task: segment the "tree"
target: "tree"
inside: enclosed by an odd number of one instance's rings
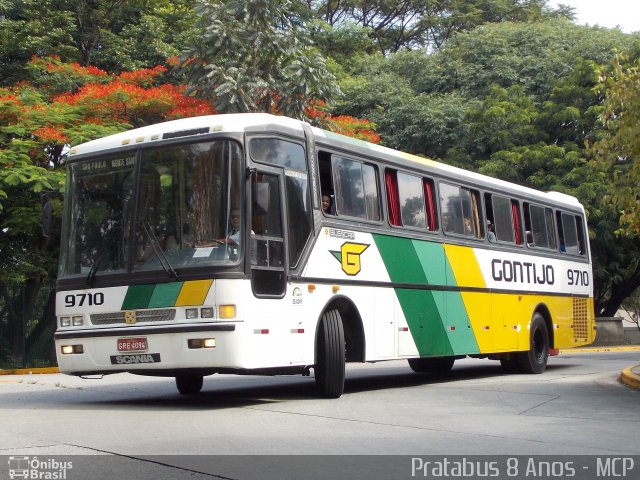
[[[29,77],[25,69],[32,55],[45,56],[56,54],[64,61],[77,62],[83,66],[93,65],[114,73],[165,64],[168,58],[178,55],[190,40],[194,19],[193,0],[170,1],[166,0],[106,0],[98,2],[91,0],[0,0],[0,85],[8,86]]]
[[[197,4],[198,28],[200,33],[196,42],[188,48],[182,64],[182,71],[190,86],[188,91],[208,100],[220,112],[273,112],[303,119],[305,110],[311,99],[328,101],[339,94],[333,75],[327,70],[325,60],[309,42],[306,30],[292,0],[264,0],[248,2],[200,0]]]
[[[555,10],[549,7],[547,0],[442,0],[438,1],[416,0],[391,1],[386,0],[317,1],[306,0],[310,13],[333,27],[340,28],[354,23],[365,28],[381,53],[386,54],[409,48],[424,48],[430,51],[439,49],[457,33],[470,31],[483,24],[505,22],[531,22],[560,17],[573,20],[573,14],[570,8],[562,6]]]
[[[163,78],[167,71],[164,66],[112,75],[94,67],[84,67],[76,63],[66,63],[55,57],[34,57],[27,66],[31,83],[21,82],[7,88],[0,88],[0,268],[4,272],[0,280],[0,303],[6,307],[3,311],[9,324],[21,321],[19,302],[29,312],[34,307],[41,284],[47,278],[55,278],[59,242],[58,233],[62,207],[61,192],[64,187],[64,172],[62,164],[66,154],[67,146],[157,121],[214,112],[207,103],[184,95],[185,87],[164,83]],[[27,291],[24,300],[19,296],[25,286]],[[10,342],[19,342],[20,338],[12,338]],[[17,333],[19,329],[9,329]]]
[[[627,314],[630,321],[640,330],[640,295],[637,291],[636,293],[627,298],[623,304],[622,308]]]
[[[640,60],[628,63],[624,57],[614,59],[611,71],[600,79],[600,87],[607,93],[602,114],[604,128],[601,137],[594,147],[598,160],[606,164],[612,176],[615,191],[610,198],[614,205],[620,210],[622,226],[619,234],[640,235],[640,199],[638,187],[640,183]]]

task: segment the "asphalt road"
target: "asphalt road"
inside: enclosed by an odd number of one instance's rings
[[[218,375],[206,378],[202,394],[187,397],[179,395],[172,379],[143,377],[122,374],[91,380],[59,375],[0,376],[0,456],[113,455],[136,466],[131,471],[142,468],[139,459],[146,456],[185,455],[639,455],[640,392],[619,383],[620,370],[639,361],[640,351],[593,353],[566,353],[551,359],[547,371],[541,375],[503,374],[497,361],[460,359],[448,375],[421,375],[413,373],[404,361],[348,366],[345,394],[335,401],[316,398],[313,377],[266,377]],[[210,472],[207,467],[189,468],[194,460],[171,456],[169,460],[145,462],[155,478],[183,478],[166,465],[179,465],[186,478],[255,478],[225,471]],[[0,463],[0,479],[5,473]]]

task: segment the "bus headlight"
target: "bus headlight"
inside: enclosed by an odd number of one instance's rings
[[[71,326],[71,317],[60,317],[60,326],[63,327],[67,327]]]
[[[72,322],[73,326],[82,326],[84,322],[84,317],[82,316],[73,316],[72,318]]]
[[[74,354],[83,354],[84,352],[83,345],[65,345],[61,346],[61,353],[65,355]]]

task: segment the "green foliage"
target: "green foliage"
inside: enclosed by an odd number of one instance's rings
[[[76,29],[74,12],[70,10],[57,8],[57,2],[50,0],[0,0],[0,62],[0,85],[10,85],[24,78],[23,68],[33,55],[50,55],[55,54],[65,58],[75,58],[77,51],[73,44],[73,33]]]
[[[594,147],[598,160],[608,167],[615,188],[610,197],[612,201],[620,211],[622,227],[618,233],[635,236],[640,235],[640,196],[638,188],[640,181],[640,59],[625,65],[625,57],[619,57],[614,60],[611,72],[601,79],[600,87],[607,93],[602,114],[604,129],[599,140]]]
[[[553,9],[548,6],[547,0],[444,0],[437,1],[419,0],[390,1],[386,0],[348,0],[337,2],[327,1],[307,2],[311,7],[311,14],[334,27],[342,27],[346,24],[355,24],[367,29],[368,34],[381,53],[397,52],[403,49],[423,47],[429,50],[439,49],[457,33],[470,31],[483,24],[505,22],[530,22],[559,17],[573,19],[571,11],[565,8]]]
[[[91,0],[0,0],[0,85],[10,85],[25,78],[29,74],[23,69],[31,57],[56,55],[64,62],[77,62],[84,66],[92,65],[115,73],[163,64],[170,57],[178,55],[191,39],[194,33],[192,26],[194,22],[193,0],[170,1],[166,0],[106,0],[98,2]]]
[[[276,112],[298,118],[304,118],[304,110],[311,99],[327,101],[339,94],[332,74],[328,71],[324,58],[311,45],[302,19],[296,15],[295,4],[290,0],[262,0],[254,2],[219,1],[201,0],[197,5],[199,35],[197,41],[189,47],[183,59],[182,70],[190,86],[189,91],[209,100],[219,112]]]

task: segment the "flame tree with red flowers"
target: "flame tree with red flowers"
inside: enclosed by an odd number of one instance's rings
[[[9,316],[5,320],[10,335],[3,335],[0,351],[20,351],[12,344],[24,342],[22,328],[10,328],[23,322],[22,312],[26,311],[27,319],[38,301],[38,293],[44,280],[55,277],[59,240],[58,235],[65,175],[62,165],[68,146],[143,125],[176,118],[215,113],[208,103],[184,94],[185,87],[168,82],[166,67],[143,69],[112,75],[98,68],[63,62],[55,56],[33,57],[27,66],[31,79],[0,89],[0,269],[4,272],[0,284],[0,302]]]

